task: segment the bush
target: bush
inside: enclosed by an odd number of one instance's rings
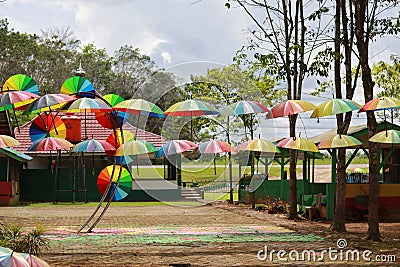
[[[29,232],[25,233],[22,232],[22,227],[19,223],[6,224],[0,223],[0,245],[12,249],[13,251],[26,253],[38,256],[43,249],[48,249],[50,241],[42,236],[44,234],[45,230],[43,226],[35,222],[35,228]]]

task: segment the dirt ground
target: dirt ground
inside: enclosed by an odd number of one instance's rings
[[[5,222],[19,221],[26,229],[33,226],[36,221],[47,228],[46,236],[51,240],[51,247],[40,256],[52,266],[272,266],[288,265],[293,266],[320,265],[327,266],[351,266],[355,265],[398,266],[400,260],[399,223],[381,223],[381,232],[385,239],[382,244],[363,240],[367,227],[367,222],[347,224],[348,233],[336,234],[329,230],[330,222],[289,221],[282,215],[271,215],[264,212],[255,211],[246,206],[229,205],[225,202],[216,202],[211,205],[192,207],[168,206],[145,206],[141,207],[123,206],[111,206],[93,233],[76,235],[77,229],[93,211],[94,207],[79,205],[54,205],[43,207],[24,206],[14,207],[0,207],[0,221]],[[345,238],[347,243],[346,249],[371,250],[374,255],[396,256],[397,262],[377,262],[332,260],[321,252],[330,248],[337,248],[337,240],[341,238]],[[266,245],[269,252],[275,250],[295,251],[314,250],[324,259],[316,262],[307,260],[303,261],[278,260],[276,253],[272,259],[260,260],[256,254],[262,249],[262,257]]]

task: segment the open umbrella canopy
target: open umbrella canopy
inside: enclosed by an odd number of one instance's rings
[[[20,109],[24,109],[25,107],[39,98],[39,96],[33,93],[28,92],[24,91],[11,91],[6,93],[1,96],[0,105],[0,111],[15,109],[19,110]]]
[[[242,143],[237,146],[237,150],[240,151],[253,151],[257,152],[274,153],[280,153],[280,151],[276,145],[275,145],[271,142],[267,140],[261,139],[252,139],[254,140],[249,140]]]
[[[198,145],[190,141],[186,140],[171,140],[161,146],[156,155],[156,157],[163,157],[182,153],[192,151],[198,148]]]
[[[129,117],[129,113],[115,110],[110,111],[112,112],[97,112],[95,115],[97,120],[99,124],[106,128],[111,129],[118,128],[122,126],[128,119]],[[101,97],[106,101],[107,101],[110,106],[113,107],[118,104],[124,101],[124,98],[116,94],[108,94]]]
[[[38,95],[39,91],[38,86],[34,80],[29,76],[22,74],[16,74],[7,79],[2,88],[2,93],[12,91],[23,91],[31,93]]]
[[[198,100],[194,100],[190,99],[191,100],[187,100],[180,102],[176,103],[167,109],[164,113],[168,116],[192,116],[213,115],[218,115],[219,113],[212,105],[202,101]]]
[[[50,267],[50,266],[47,262],[42,259],[41,259],[36,256],[30,254],[24,253],[19,253],[28,263],[30,267]]]
[[[3,267],[29,267],[31,266],[19,253],[15,252],[8,248],[2,247],[0,247],[0,266]]]
[[[20,145],[20,142],[14,138],[6,135],[0,135],[0,148],[5,147],[9,147],[16,146]]]
[[[396,108],[400,108],[400,100],[399,98],[389,97],[378,97],[364,104],[358,112],[372,111],[375,110],[384,110]]]
[[[335,134],[325,138],[319,143],[317,147],[320,149],[339,148],[350,147],[354,147],[362,145],[362,142],[356,138],[348,135],[339,134]]]
[[[275,106],[274,106],[268,114],[268,118],[274,118],[283,117],[287,116],[301,113],[313,110],[317,107],[315,105],[309,102],[302,100],[287,100]]]
[[[150,116],[154,117],[163,118],[165,117],[164,112],[155,104],[150,102],[143,99],[130,99],[119,103],[114,106],[113,109],[116,110],[145,116]]]
[[[48,137],[41,139],[37,140],[34,142],[32,144],[28,149],[28,151],[50,151],[65,150],[69,150],[74,146],[70,142],[64,139],[53,137]]]
[[[66,112],[76,113],[83,112],[103,112],[108,111],[108,112],[112,110],[112,108],[102,101],[98,99],[84,97],[76,100],[64,106],[61,110],[61,111]]]
[[[310,117],[313,118],[317,118],[321,117],[334,115],[349,112],[360,109],[361,105],[351,100],[347,99],[332,99],[322,103],[315,108]]]
[[[152,144],[151,143],[144,140],[132,140],[123,144],[116,150],[115,155],[116,156],[131,156],[150,153],[155,152],[157,152],[157,148]]]
[[[47,137],[51,137],[66,138],[66,127],[64,123],[60,117],[49,114],[41,114],[34,119],[33,118],[30,128],[29,132],[30,138],[32,142]]]
[[[69,95],[75,95],[79,97],[95,97],[95,90],[92,84],[87,78],[79,76],[73,76],[64,81],[61,88],[60,93],[61,93]]]
[[[225,142],[218,140],[211,140],[209,141],[200,143],[199,145],[199,149],[200,153],[205,154],[214,154],[218,153],[231,152],[233,149],[233,147],[229,144]]]
[[[72,96],[64,94],[58,93],[60,94],[48,94],[44,95],[37,99],[26,107],[24,111],[24,114],[31,114],[57,110],[62,107],[68,102],[73,101],[75,98]]]
[[[77,144],[72,148],[71,152],[102,152],[106,153],[107,156],[111,156],[115,153],[116,149],[109,143],[103,140],[88,139]]]
[[[369,141],[377,143],[396,144],[400,144],[400,131],[398,130],[384,130],[386,131],[382,131],[376,134],[369,139]]]
[[[220,116],[236,116],[246,114],[255,114],[269,112],[270,110],[262,104],[258,102],[254,101],[248,101],[242,100],[227,106],[221,111]]]
[[[104,194],[108,186],[110,180],[112,180],[112,184],[110,189],[109,194],[115,190],[115,194],[111,200],[118,201],[124,198],[128,195],[131,190],[132,186],[132,177],[129,171],[125,168],[118,165],[112,166],[114,165],[110,165],[105,168],[99,173],[97,183],[98,189],[101,194]]]
[[[106,141],[117,148],[118,148],[124,143],[126,143],[132,140],[134,140],[135,137],[134,133],[128,130],[120,130],[116,130],[116,135],[113,131],[107,138]],[[123,139],[122,137],[123,135]]]
[[[277,146],[280,147],[289,149],[305,151],[310,152],[319,152],[319,151],[316,145],[312,142],[305,138],[299,137],[289,137],[284,139],[277,143]]]

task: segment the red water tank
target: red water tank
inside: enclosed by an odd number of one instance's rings
[[[70,141],[72,143],[77,143],[81,142],[81,118],[72,114],[66,114],[66,115],[61,117],[61,118],[64,123],[66,127],[66,140]]]

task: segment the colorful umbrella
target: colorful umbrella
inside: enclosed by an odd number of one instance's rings
[[[399,98],[389,97],[379,97],[369,101],[363,106],[361,108],[358,112],[372,111],[375,110],[384,110],[396,108],[400,108],[400,100]]]
[[[218,140],[211,140],[209,141],[200,143],[199,145],[199,149],[200,153],[205,154],[214,154],[218,153],[231,152],[233,149],[233,147],[229,144],[225,142]]]
[[[269,112],[270,110],[266,107],[260,103],[255,101],[246,101],[242,100],[244,101],[239,101],[230,105],[226,107],[221,111],[220,116],[234,116],[246,114],[253,114]]]
[[[39,91],[38,90],[38,86],[34,80],[30,77],[26,75],[22,74],[16,74],[7,79],[2,88],[2,93],[12,91],[23,91],[31,93],[38,95]]]
[[[21,91],[11,91],[6,93],[1,96],[0,105],[0,111],[8,110],[12,109],[16,109],[18,110],[23,109],[29,104],[33,102],[37,99],[39,98],[39,96],[35,94],[29,92]]]
[[[212,105],[198,100],[194,100],[190,99],[191,100],[186,100],[175,104],[168,108],[164,113],[168,116],[192,116],[213,115],[218,115],[219,113]]]
[[[105,141],[101,140],[90,139],[81,142],[77,144],[72,148],[71,152],[105,152],[107,156],[111,156],[115,153],[116,149],[109,143]]]
[[[29,132],[30,138],[32,142],[47,137],[51,137],[66,138],[66,127],[64,123],[60,117],[49,114],[41,114],[34,119],[33,118],[30,128]]]
[[[131,114],[135,114],[154,117],[163,118],[165,117],[164,112],[155,104],[145,100],[141,99],[130,99],[117,104],[113,107],[114,110],[131,113]]]
[[[386,130],[376,134],[369,139],[369,141],[377,143],[396,144],[400,144],[400,131],[398,130]]]
[[[156,155],[156,157],[161,157],[173,155],[191,151],[195,150],[199,146],[194,143],[190,141],[184,140],[171,140],[161,146]]]
[[[48,137],[41,139],[37,140],[34,142],[32,144],[28,149],[28,151],[50,151],[65,150],[69,150],[74,146],[70,142],[64,139],[53,137]]]
[[[91,82],[87,79],[83,77],[79,76],[75,76],[69,78],[65,80],[61,88],[60,93],[71,95],[76,95],[79,97],[95,97],[96,92]]]
[[[122,130],[122,134],[121,131],[120,130],[116,130],[116,136],[114,132],[109,135],[106,140],[109,143],[117,148],[119,148],[122,144],[130,141],[135,139],[135,136],[131,131],[127,130]],[[122,142],[122,135],[123,135],[124,142]]]
[[[132,177],[129,171],[125,168],[118,165],[112,166],[114,165],[110,165],[105,168],[99,173],[97,182],[98,190],[103,195],[107,188],[111,179],[112,182],[111,187],[109,191],[109,195],[110,193],[116,191],[112,199],[112,200],[117,201],[123,199],[128,195],[131,190],[132,186]]]
[[[116,150],[115,155],[116,156],[131,156],[150,153],[158,151],[157,150],[157,148],[152,144],[151,143],[144,140],[132,140],[123,144]]]
[[[82,97],[68,104],[61,109],[61,111],[66,112],[76,113],[83,112],[103,112],[108,111],[108,112],[112,110],[112,108],[102,101],[98,99],[90,98],[86,97]]]
[[[99,112],[95,114],[97,120],[99,124],[103,126],[104,128],[113,129],[121,127],[128,119],[129,117],[129,113],[120,111],[112,110],[114,111],[108,112]],[[116,94],[108,94],[102,97],[102,99],[106,101],[112,107],[124,101],[124,99],[120,96]]]
[[[310,117],[313,118],[317,118],[321,117],[334,115],[349,112],[360,109],[361,106],[357,103],[351,100],[347,99],[331,99],[318,105],[312,113]]]
[[[255,139],[253,140],[249,140],[242,143],[237,146],[237,150],[240,151],[253,151],[257,152],[274,153],[280,153],[280,150],[271,142],[267,140],[259,139]]]
[[[300,137],[289,137],[280,141],[277,145],[279,147],[296,150],[298,150],[310,152],[319,152],[319,151],[316,145],[312,142],[307,139]]]
[[[338,134],[334,134],[327,137],[322,140],[318,145],[318,149],[340,148],[349,147],[354,147],[362,145],[362,142],[357,139],[357,138],[347,135]]]
[[[11,250],[11,249],[3,247],[0,247],[0,266],[5,267],[30,267],[29,263],[18,253]]]
[[[211,140],[209,141],[200,143],[199,146],[199,150],[201,154],[214,154],[227,152],[231,152],[233,149],[233,147],[229,144],[225,142],[217,140]],[[214,173],[216,176],[216,167],[215,156],[214,159]]]
[[[24,113],[25,114],[31,114],[57,110],[62,107],[67,103],[76,99],[72,96],[71,96],[59,93],[61,94],[47,94],[37,99],[35,99],[35,101],[25,108]]]
[[[268,114],[268,118],[275,118],[287,116],[305,112],[313,110],[317,107],[315,105],[306,101],[302,100],[287,100],[273,107],[269,113]]]
[[[5,147],[9,147],[16,146],[20,145],[20,142],[14,138],[6,135],[0,135],[0,148]]]
[[[50,265],[42,259],[38,258],[39,257],[30,254],[24,253],[19,253],[28,263],[30,267],[50,267]]]

